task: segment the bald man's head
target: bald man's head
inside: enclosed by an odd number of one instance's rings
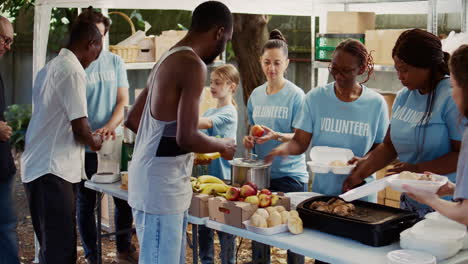
[[[13,27],[9,20],[6,18],[2,16],[0,16],[0,57],[2,57],[5,53],[11,49],[11,45],[13,42],[14,34]]]

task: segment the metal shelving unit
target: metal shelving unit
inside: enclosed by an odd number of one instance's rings
[[[438,10],[437,6],[438,0],[315,0],[315,5],[320,5],[343,4],[343,11],[348,11],[350,5],[357,4],[370,4],[400,2],[427,2],[428,6],[427,26],[427,30],[437,35],[438,19]],[[312,86],[315,86],[315,70],[313,69],[327,68],[329,63],[323,62],[315,61],[315,34],[316,36],[315,27],[315,16],[311,16],[311,21],[312,45],[312,60],[313,64],[312,77]],[[461,19],[461,26],[462,32],[466,32],[468,29],[468,0],[462,0]],[[390,72],[395,72],[394,66],[389,65],[375,65],[374,69],[375,71]]]

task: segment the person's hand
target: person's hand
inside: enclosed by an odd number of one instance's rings
[[[222,152],[220,152],[222,158],[226,159],[227,160],[232,160],[235,154],[236,148],[237,146],[235,142],[235,139],[231,138],[223,138],[219,140],[223,140],[226,147],[224,151]]]
[[[249,135],[250,136],[244,136],[243,140],[243,144],[246,149],[250,149],[254,148],[255,141],[254,137]]]
[[[398,162],[400,163],[396,163],[392,168],[388,169],[387,173],[386,177],[387,176],[399,173],[404,171],[417,172],[419,171],[419,169],[417,165],[403,162]]]
[[[93,133],[92,135],[94,143],[90,148],[91,150],[96,152],[100,150],[102,146],[103,140],[103,135],[102,135],[98,133]]]
[[[6,122],[0,121],[0,141],[5,142],[9,140],[12,134],[12,129]]]
[[[357,173],[355,172],[348,176],[343,183],[342,188],[342,192],[344,193],[352,189],[362,183],[363,183],[363,178]]]
[[[262,127],[264,130],[265,131],[263,136],[261,137],[253,137],[255,138],[255,142],[259,144],[263,144],[271,140],[275,140],[278,139],[279,136],[278,133],[277,133],[271,129],[267,127],[262,125]]]
[[[287,144],[281,144],[281,145],[273,149],[264,159],[265,163],[271,163],[276,156],[284,157],[288,155],[289,155],[288,149],[287,148]]]
[[[403,183],[403,188],[408,196],[413,199],[420,203],[422,203],[428,205],[433,201],[434,201],[440,198],[437,194],[426,191],[416,189],[408,185],[404,184]]]
[[[456,186],[453,182],[449,181],[447,183],[442,186],[438,189],[437,194],[440,197],[449,196],[454,194],[455,190],[455,186]]]
[[[111,128],[108,126],[103,126],[103,127],[96,130],[95,132],[100,134],[103,135],[104,139],[108,140],[106,139],[112,138],[113,141],[116,137],[115,129]]]

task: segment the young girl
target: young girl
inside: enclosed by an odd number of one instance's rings
[[[285,79],[284,75],[289,63],[288,54],[288,47],[284,37],[279,30],[273,30],[270,34],[270,39],[265,43],[260,60],[263,72],[267,79],[266,83],[254,89],[248,101],[248,116],[250,126],[256,125],[260,125],[267,131],[264,136],[255,138],[251,135],[245,137],[243,142],[246,149],[250,149],[254,148],[254,153],[257,154],[259,159],[263,159],[271,150],[279,145],[283,141],[290,139],[294,134],[293,123],[300,109],[304,95],[303,90],[291,82]],[[274,159],[271,166],[271,173],[270,190],[274,191],[289,192],[301,192],[306,191],[308,179],[308,174],[305,162],[305,155],[299,155],[295,156],[289,156],[287,159],[281,158]],[[255,263],[269,263],[270,257],[270,252],[267,247],[257,242],[252,242],[253,258]],[[293,257],[297,258],[298,255],[288,252],[288,263]],[[300,262],[303,263],[303,257],[298,257]]]
[[[239,74],[236,68],[230,64],[226,64],[215,69],[211,74],[210,88],[213,98],[217,100],[217,104],[216,108],[211,108],[207,110],[199,121],[199,128],[204,130],[207,135],[212,136],[217,136],[223,138],[236,138],[237,126],[237,115],[236,104],[233,96],[235,93],[240,80]],[[199,253],[202,264],[210,264],[214,263],[213,230],[200,225],[199,230],[199,244],[200,248]],[[221,247],[220,257],[222,264],[235,264],[235,249],[236,243],[235,236],[223,232],[217,231]],[[212,175],[224,180],[231,180],[231,175],[230,164],[223,157],[212,161],[208,167],[208,174]]]
[[[468,129],[464,129],[461,149],[458,160],[456,182],[456,186],[450,182],[447,185],[440,188],[438,194],[434,194],[422,191],[415,190],[409,186],[402,187],[407,190],[410,197],[421,203],[426,204],[437,211],[441,214],[447,217],[468,226],[468,166],[467,162],[468,158]],[[450,66],[452,88],[452,96],[463,119],[468,117],[468,45],[463,45],[453,53],[449,66]],[[452,195],[456,202],[440,199],[438,195]]]
[[[373,71],[373,65],[372,58],[363,44],[355,40],[345,40],[339,44],[334,52],[329,69],[335,81],[324,86],[315,88],[306,95],[301,113],[294,126],[297,130],[293,139],[272,151],[269,157],[301,154],[305,152],[312,141],[312,146],[325,146],[351,149],[356,156],[363,157],[373,148],[383,142],[389,121],[387,104],[382,96],[363,85],[369,78]],[[313,184],[312,190],[322,194],[335,196],[342,193],[342,185],[348,175],[341,175],[330,173],[316,173]],[[358,83],[357,78],[367,72],[366,80]],[[377,202],[377,196],[366,197],[368,201]],[[366,178],[365,182],[374,181],[373,176]]]

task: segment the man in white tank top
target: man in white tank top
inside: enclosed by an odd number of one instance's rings
[[[137,99],[125,123],[127,127],[137,133],[136,142],[129,174],[129,203],[133,210],[140,247],[139,263],[147,264],[185,263],[185,234],[187,222],[187,211],[190,204],[192,193],[190,179],[193,163],[193,152],[201,153],[220,152],[222,157],[229,160],[233,158],[236,147],[234,139],[222,139],[209,137],[198,130],[199,110],[200,97],[206,80],[207,72],[206,65],[212,62],[225,48],[227,41],[231,40],[233,19],[229,10],[224,4],[214,1],[208,1],[200,5],[194,10],[190,29],[185,37],[161,57],[149,76],[147,87]]]

